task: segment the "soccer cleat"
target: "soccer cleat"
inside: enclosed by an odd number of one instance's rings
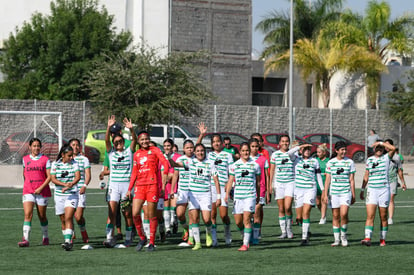
[[[81,231],[81,232],[83,243],[88,243],[89,241],[89,240],[88,236],[87,231]]]
[[[155,250],[155,248],[153,244],[149,244],[149,245],[146,250],[148,252],[154,252]]]
[[[43,238],[42,243],[42,245],[47,246],[45,245],[49,245],[49,238]]]
[[[189,237],[188,242],[186,242],[190,245],[194,245],[194,238],[193,237]]]
[[[240,251],[248,251],[248,246],[247,245],[243,245],[237,250]]]
[[[279,237],[278,235],[278,239],[283,239],[287,238],[287,234],[286,233],[282,233]]]
[[[293,232],[291,230],[287,230],[287,238],[289,239],[293,239],[294,237]]]
[[[160,240],[161,242],[165,242],[166,239],[166,235],[165,231],[161,231],[163,232],[160,232]]]
[[[21,242],[18,242],[18,246],[21,247],[29,247],[29,241],[28,241],[23,238]]]
[[[172,237],[171,231],[169,230],[167,230],[166,233],[166,237]]]
[[[388,218],[388,224],[391,225],[393,224],[393,219],[392,218]]]
[[[301,246],[308,246],[310,243],[308,239],[302,239],[300,245]]]
[[[182,242],[177,245],[180,247],[190,247],[191,245],[187,242]]]
[[[119,240],[123,240],[123,234],[122,233],[118,233],[116,236],[116,240],[119,241]]]
[[[371,239],[370,238],[366,238],[362,240],[361,239],[361,244],[367,246],[371,246]]]
[[[206,245],[207,247],[211,247],[213,243],[213,242],[212,238],[211,233],[206,233]]]
[[[177,234],[178,232],[178,223],[176,222],[174,222],[172,226],[173,230],[173,234]]]
[[[129,247],[133,244],[132,240],[125,240],[124,245],[125,247]]]
[[[346,236],[344,235],[342,236],[341,237],[341,243],[342,247],[347,247],[348,245],[348,241]]]
[[[104,247],[109,248],[113,248],[116,244],[116,240],[114,239],[110,239],[112,240],[107,240],[103,242]]]
[[[137,252],[142,250],[145,245],[146,245],[147,241],[146,237],[145,239],[142,240],[142,239],[139,241],[136,247],[136,250]]]
[[[66,243],[62,244],[63,249],[67,251],[68,251],[72,250],[73,246],[73,243],[68,242],[64,242]]]
[[[331,247],[336,247],[340,245],[340,240],[339,239],[335,239],[334,243],[331,244]]]
[[[326,218],[321,218],[319,222],[319,224],[320,224],[323,225],[321,224],[326,224]]]
[[[184,229],[182,239],[184,242],[187,242],[189,238],[189,234],[188,230]]]
[[[380,246],[382,247],[386,246],[386,244],[385,239],[380,239]]]
[[[202,248],[201,243],[196,243],[194,247],[191,249],[195,251],[196,250],[200,250]]]

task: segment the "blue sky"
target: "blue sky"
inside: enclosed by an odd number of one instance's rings
[[[280,10],[289,12],[290,6],[290,0],[252,0],[253,10],[253,14],[252,18],[253,24],[253,55],[258,56],[263,48],[262,42],[263,36],[260,32],[256,32],[254,29],[258,22],[264,17],[272,10]],[[414,0],[387,0],[391,7],[392,19],[403,15],[406,13],[414,14]],[[368,1],[360,0],[344,0],[344,8],[349,8],[354,11],[363,14]]]

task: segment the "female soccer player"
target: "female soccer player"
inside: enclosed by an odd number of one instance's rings
[[[227,183],[228,179],[229,166],[234,163],[232,154],[227,152],[223,151],[223,144],[222,137],[218,134],[213,134],[211,137],[211,145],[213,150],[208,155],[208,159],[212,161],[216,168],[218,175],[220,186],[220,192],[216,190],[213,180],[211,182],[212,187],[211,190],[213,205],[212,212],[211,210],[212,217],[212,221],[213,225],[212,230],[213,246],[218,246],[217,236],[216,232],[216,225],[217,207],[219,209],[219,213],[224,225],[225,241],[226,245],[230,245],[232,240],[231,237],[230,223],[230,219],[228,215],[228,207],[227,203],[223,199],[221,202],[221,206],[219,207],[215,204],[215,199],[220,193],[224,195],[226,191],[225,192],[225,187]],[[200,123],[198,127],[200,134],[197,141],[198,144],[201,143],[203,138],[207,131],[207,128],[204,123]]]
[[[170,197],[170,193],[174,193],[178,190],[172,190],[172,186],[171,182],[174,172],[174,168],[170,166],[168,173],[168,179],[167,184],[165,188],[164,205],[163,218],[164,216],[165,229],[167,237],[171,237],[171,226],[173,229],[173,233],[176,234],[178,230],[178,227],[176,211],[176,200],[174,197]],[[172,158],[175,162],[181,155],[172,151],[174,144],[173,140],[169,139],[166,139],[163,144],[164,150],[164,154],[168,160],[168,158]]]
[[[50,175],[50,162],[48,157],[40,153],[42,145],[40,140],[37,138],[32,138],[29,143],[30,154],[23,157],[23,175],[24,181],[22,202],[23,202],[24,215],[23,234],[22,241],[18,243],[19,247],[28,247],[34,206],[36,204],[38,216],[40,221],[43,238],[42,243],[44,245],[49,245],[48,228],[48,222],[46,214],[48,200],[51,196],[49,184],[51,178]]]
[[[83,214],[86,207],[86,189],[91,179],[91,170],[89,161],[87,157],[81,154],[80,149],[81,145],[79,139],[72,139],[67,143],[73,148],[74,160],[78,163],[80,174],[81,174],[81,178],[78,184],[79,197],[78,206],[75,212],[75,219],[81,231],[82,239],[84,243],[88,243],[89,240],[85,225],[86,223]]]
[[[113,233],[116,220],[118,205],[121,199],[126,199],[132,170],[133,153],[135,152],[137,138],[131,120],[124,118],[123,122],[125,127],[129,128],[132,138],[131,145],[125,149],[125,141],[123,136],[118,133],[113,136],[113,147],[110,140],[111,135],[110,131],[112,125],[116,124],[116,120],[114,114],[108,118],[107,129],[105,139],[106,150],[108,155],[110,175],[109,176],[107,201],[109,202],[108,212],[109,222],[106,227],[106,241],[104,241],[104,246],[108,248],[114,247],[116,243],[116,239],[113,238]],[[123,210],[126,226],[124,246],[129,247],[132,243],[132,235],[133,221],[130,207]]]
[[[61,148],[56,161],[52,163],[51,178],[52,181],[55,185],[55,193],[54,197],[55,201],[55,212],[60,218],[62,226],[62,232],[64,236],[64,243],[61,247],[68,251],[73,248],[72,238],[73,234],[73,217],[78,204],[79,195],[77,183],[78,183],[81,177],[77,161],[73,161],[73,149],[69,144],[65,144]]]
[[[253,214],[257,203],[259,203],[260,193],[260,179],[261,169],[258,163],[255,162],[250,156],[250,147],[248,143],[242,143],[240,146],[240,152],[241,158],[230,166],[230,174],[226,188],[225,200],[227,203],[233,183],[235,181],[234,190],[234,208],[233,210],[235,222],[241,232],[244,226],[243,242],[242,246],[237,251],[248,251],[249,243],[252,231],[251,220]]]
[[[269,164],[265,156],[258,153],[259,147],[259,141],[255,138],[249,140],[250,152],[250,156],[258,165],[259,163],[261,173],[260,178],[260,196],[259,203],[256,204],[254,215],[253,233],[253,237],[252,244],[258,244],[260,235],[261,227],[263,220],[263,206],[265,204],[269,181],[269,174],[268,172]]]
[[[169,167],[169,163],[160,150],[156,147],[149,145],[150,141],[149,134],[145,131],[141,131],[138,135],[138,143],[140,148],[134,155],[134,164],[128,189],[127,196],[131,197],[132,188],[134,188],[134,195],[132,209],[133,220],[139,236],[140,240],[136,247],[136,251],[141,251],[148,241],[143,229],[141,214],[141,210],[145,201],[147,201],[147,209],[150,222],[150,237],[149,244],[147,248],[148,253],[154,251],[155,237],[158,224],[156,213],[158,200],[164,197],[165,187],[168,176],[168,169],[164,169],[162,176],[162,183],[161,191],[159,191],[159,183],[157,178],[157,174],[159,169],[159,162],[164,167]]]
[[[274,192],[277,202],[279,210],[279,223],[282,233],[279,237],[280,239],[289,238],[293,238],[293,233],[291,229],[292,219],[292,204],[294,188],[294,176],[293,163],[290,158],[288,152],[290,143],[290,139],[288,135],[282,135],[279,141],[280,149],[272,154],[270,162],[270,181],[273,186],[273,191],[271,187],[269,190],[270,193]]]
[[[355,170],[354,162],[350,158],[345,157],[347,148],[346,149],[347,144],[343,141],[339,141],[335,143],[335,152],[332,157],[328,162],[326,166],[326,174],[325,187],[322,198],[323,202],[327,204],[329,198],[332,209],[332,221],[334,236],[334,243],[331,244],[332,248],[340,245],[344,246],[348,246],[348,242],[346,234],[348,222],[348,212],[350,205],[354,204],[355,200],[355,184],[354,180]]]
[[[381,223],[380,230],[380,246],[386,246],[385,240],[388,229],[387,213],[390,199],[390,187],[388,177],[390,162],[394,155],[396,148],[389,143],[375,142],[373,145],[374,155],[368,158],[366,162],[366,169],[363,180],[360,196],[361,200],[364,200],[365,196],[365,188],[368,184],[366,199],[366,207],[367,217],[365,225],[365,237],[361,242],[362,245],[370,246],[376,211],[378,206]]]
[[[177,193],[172,193],[169,198],[173,197],[177,194],[177,217],[180,223],[184,229],[183,237],[183,241],[185,242],[189,241],[189,233],[191,233],[191,239],[192,237],[192,232],[189,232],[189,229],[192,228],[192,223],[190,220],[188,225],[186,219],[186,211],[189,200],[189,188],[190,172],[188,168],[180,167],[175,167],[174,175],[172,181],[171,190],[177,190]],[[194,157],[194,143],[190,140],[186,140],[183,144],[184,155],[179,157],[176,161],[178,163],[182,163],[189,168],[189,164]],[[193,240],[190,240],[190,244],[194,242]],[[177,186],[177,181],[178,183],[178,189]]]
[[[326,144],[322,144],[318,146],[317,151],[317,157],[316,159],[318,160],[321,172],[322,182],[325,183],[326,177],[325,171],[326,169],[326,165],[329,160],[329,152],[327,147]],[[319,222],[319,224],[325,224],[326,222],[326,217],[327,205],[323,202],[321,198],[322,196],[322,191],[319,186],[320,185],[317,185],[317,189],[316,204],[319,209],[321,212],[321,218]]]
[[[259,142],[259,154],[264,155],[269,163],[270,163],[270,157],[269,152],[265,149],[264,148],[264,141],[262,135],[259,133],[253,133],[250,137],[251,139],[254,138],[258,140]]]
[[[318,161],[311,157],[311,144],[302,144],[304,145],[297,146],[288,151],[291,160],[294,164],[295,176],[295,186],[294,195],[296,208],[299,209],[302,214],[303,223],[302,226],[302,239],[301,244],[302,246],[309,245],[310,212],[315,203],[317,189],[316,185],[319,185],[320,189],[324,190],[321,174]],[[300,157],[296,153],[302,148],[302,154]]]

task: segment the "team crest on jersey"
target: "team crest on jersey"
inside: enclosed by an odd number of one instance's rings
[[[314,201],[316,200],[312,199],[310,201],[311,204],[314,204]]]
[[[154,194],[153,199],[154,200],[158,199],[157,198]]]
[[[140,165],[144,165],[145,163],[148,159],[145,155],[144,157],[140,159]]]
[[[75,202],[72,201],[71,204],[73,206],[75,206]]]

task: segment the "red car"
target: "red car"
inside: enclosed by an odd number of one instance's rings
[[[365,146],[360,144],[354,143],[353,143],[347,139],[339,135],[333,134],[332,137],[332,143],[334,144],[339,141],[344,141],[347,145],[347,152],[346,157],[350,158],[356,163],[364,162],[365,158]],[[328,133],[319,133],[315,134],[310,134],[303,137],[306,141],[313,144],[318,145],[325,143],[327,143],[326,144],[329,150],[330,146],[330,134]]]
[[[268,146],[270,146],[278,150],[280,149],[279,142],[280,138],[282,135],[286,135],[286,133],[272,133],[268,134],[263,134],[262,137],[263,135],[264,144]],[[311,153],[312,157],[316,157],[316,152],[317,146],[315,145],[313,145],[311,149]],[[302,138],[298,136],[295,136],[296,140],[301,144],[308,143]]]
[[[20,164],[23,156],[29,154],[29,140],[34,136],[33,132],[19,132],[10,135],[2,142],[1,146],[2,158],[0,162],[10,163],[15,164]],[[48,156],[53,162],[56,158],[59,150],[58,138],[57,135],[51,132],[37,132],[36,135],[41,141],[42,143],[41,153]],[[91,163],[99,163],[100,154],[98,150],[94,148],[89,146],[85,146],[85,155]],[[62,141],[64,145],[68,140],[64,139]]]

